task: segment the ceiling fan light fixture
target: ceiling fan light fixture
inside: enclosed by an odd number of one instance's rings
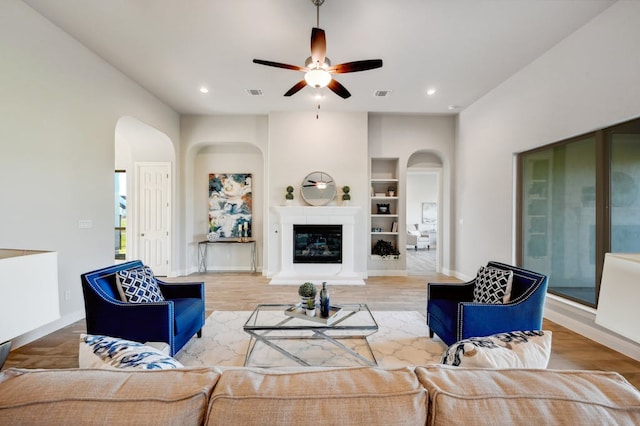
[[[316,68],[317,69],[312,69],[306,72],[304,78],[307,84],[312,87],[319,88],[325,87],[331,82],[332,78],[331,74],[325,70]]]
[[[331,65],[331,62],[329,58],[325,56],[324,61],[324,63],[319,65],[314,64],[312,57],[308,57],[305,61],[305,67],[309,69],[314,69],[319,68],[327,70]]]

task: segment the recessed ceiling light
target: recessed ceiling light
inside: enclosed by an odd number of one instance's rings
[[[436,93],[436,89],[434,88],[431,88],[427,89],[426,93],[428,96],[432,96]]]
[[[204,94],[206,94],[210,91],[209,90],[207,87],[201,86],[203,87],[200,87],[199,91]]]

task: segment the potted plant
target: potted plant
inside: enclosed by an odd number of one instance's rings
[[[286,193],[285,197],[287,204],[292,204],[294,198],[293,191],[294,193],[294,189],[293,186],[290,185],[286,187]]]
[[[298,293],[301,297],[301,307],[304,309],[308,309],[310,305],[313,306],[314,312],[315,314],[315,299],[317,292],[317,288],[313,283],[309,282],[305,282],[298,288]]]
[[[349,193],[350,191],[350,187],[347,185],[346,185],[342,187],[343,194],[342,197],[343,203],[344,205],[348,205],[350,201],[351,197]]]
[[[306,315],[311,317],[315,316],[315,310],[316,312],[315,303],[315,298],[311,298],[307,299],[307,304],[305,309],[306,313]]]
[[[396,195],[395,194],[396,188],[393,186],[389,186],[388,189],[388,196],[392,197]]]

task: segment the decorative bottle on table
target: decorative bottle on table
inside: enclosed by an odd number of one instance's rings
[[[322,288],[320,293],[321,315],[324,318],[329,318],[330,299],[328,290],[325,282],[322,283]]]

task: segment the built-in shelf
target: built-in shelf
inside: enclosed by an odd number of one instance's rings
[[[390,242],[394,247],[398,248],[399,242],[399,225],[401,214],[400,196],[398,195],[399,183],[398,177],[399,173],[398,165],[400,161],[396,158],[371,158],[370,181],[371,189],[370,198],[370,249],[372,250],[378,240],[384,240]],[[383,257],[371,254],[371,259],[379,259],[392,260],[396,258],[392,257]]]

